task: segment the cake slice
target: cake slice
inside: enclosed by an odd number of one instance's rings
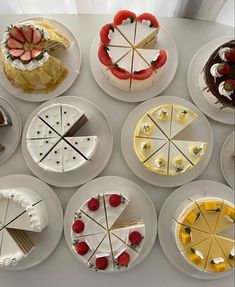
[[[173,143],[170,143],[169,152],[169,169],[168,171],[169,175],[177,175],[185,172],[191,169],[193,166],[183,154],[177,149]]]
[[[27,139],[44,139],[55,138],[59,138],[60,136],[50,127],[41,119],[37,116],[35,116],[32,120],[29,126],[26,136]]]
[[[210,238],[206,239],[199,243],[186,250],[182,253],[185,258],[191,264],[195,267],[197,267],[201,269],[202,270],[204,270],[206,266],[208,256],[213,238],[212,237],[208,237]]]
[[[23,252],[26,257],[30,251],[35,247],[33,243],[27,235],[23,230],[11,229],[7,229],[7,230],[12,238]]]
[[[222,232],[228,229],[233,228],[234,228],[235,218],[235,210],[234,205],[224,200],[223,204],[222,205],[221,210],[217,224],[215,230],[215,234],[221,233]]]
[[[56,103],[48,106],[44,108],[38,112],[38,117],[52,129],[57,133],[60,135],[62,134],[61,114],[61,105],[60,103]]]
[[[217,241],[215,238],[213,238],[210,250],[207,261],[205,269],[208,272],[223,272],[228,270],[232,268],[231,267],[229,263],[227,258],[224,255],[224,254]]]
[[[115,47],[109,46],[108,48],[107,46],[107,51],[111,59],[113,64],[114,64],[123,58],[127,53],[131,52],[131,49],[126,47]]]
[[[58,172],[62,173],[63,171],[63,141],[60,141],[47,155],[47,156],[43,158],[43,160],[39,162],[39,166],[45,170],[47,171],[54,172]]]
[[[232,239],[227,238],[216,235],[215,238],[217,241],[224,254],[225,258],[228,259],[229,264],[233,267],[235,266],[235,241]]]
[[[2,197],[1,190],[0,191],[0,231],[1,229],[4,225],[5,224],[5,220],[6,216],[9,203],[9,199]]]
[[[166,175],[168,172],[169,153],[169,143],[167,142],[164,146],[155,153],[148,159],[142,164],[150,170],[150,171],[155,172],[159,174]]]
[[[202,159],[202,157],[206,151],[207,149],[207,143],[203,142],[186,141],[176,140],[172,140],[172,141],[176,146],[185,156],[191,163],[195,165],[196,164]]]
[[[75,135],[75,134],[88,120],[86,116],[82,110],[77,107],[71,105],[65,104],[61,104],[61,115],[62,113],[61,120],[61,124],[62,122],[61,129],[61,134],[65,137],[70,137]]]
[[[159,139],[135,138],[134,141],[134,148],[137,155],[140,161],[143,162],[145,161],[155,153],[164,145],[166,144],[167,140]]]
[[[11,126],[12,124],[11,118],[8,112],[1,106],[0,107],[0,128],[3,127]]]
[[[156,42],[158,32],[159,28],[159,24],[155,16],[149,13],[143,13],[137,17],[136,29],[135,38],[135,48],[149,48],[153,46]]]
[[[170,104],[168,105],[163,105],[159,107],[153,109],[149,112],[149,116],[168,138],[170,137],[171,128],[172,120],[172,105]]]
[[[171,138],[172,138],[184,129],[194,121],[198,117],[196,113],[189,109],[180,105],[173,105],[172,123],[171,130]]]
[[[59,138],[49,138],[47,139],[35,139],[27,140],[27,148],[33,160],[37,163],[39,163],[53,148],[58,142],[61,139]]]
[[[120,30],[116,29],[112,23],[110,23],[103,26],[100,31],[100,40],[103,45],[111,47],[131,47],[130,43],[127,41],[119,31]]]
[[[167,138],[159,128],[148,115],[144,115],[139,121],[135,129],[135,131],[134,135],[137,137],[150,138],[163,139],[167,139]]]

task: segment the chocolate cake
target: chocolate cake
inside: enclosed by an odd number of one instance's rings
[[[0,127],[2,127],[11,126],[12,124],[12,122],[10,116],[6,110],[1,106],[0,107]]]
[[[214,51],[209,58],[202,70],[200,77],[199,83],[202,92],[206,99],[214,106],[221,109],[225,109],[228,111],[233,111],[235,107],[235,40],[232,40],[223,44]]]

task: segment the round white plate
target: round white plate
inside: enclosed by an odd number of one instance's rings
[[[58,244],[62,234],[63,228],[63,212],[62,207],[58,198],[53,190],[46,184],[40,180],[32,176],[26,175],[19,174],[15,175],[12,175],[0,178],[0,184],[1,188],[12,188],[23,187],[31,189],[39,195],[46,205],[48,212],[49,225],[40,233],[30,232],[30,237],[34,243],[36,247],[29,256],[24,259],[14,266],[10,266],[3,269],[10,270],[21,270],[30,268],[42,262],[48,258],[52,253],[55,249]]]
[[[3,88],[11,94],[18,98],[22,100],[35,102],[39,102],[46,101],[50,99],[54,98],[62,94],[71,87],[80,72],[81,65],[82,59],[81,53],[81,49],[75,37],[69,29],[63,24],[53,19],[46,18],[42,17],[36,17],[32,18],[28,18],[21,21],[22,22],[30,20],[48,20],[70,41],[71,45],[68,49],[53,52],[54,56],[61,60],[62,63],[68,68],[69,72],[67,76],[59,86],[54,90],[48,93],[26,93],[19,89],[13,87],[11,83],[7,78],[2,68],[2,66],[0,63],[0,83]]]
[[[201,174],[206,167],[211,157],[213,146],[213,134],[209,123],[207,119],[204,115],[198,108],[188,101],[182,98],[169,96],[163,96],[149,100],[139,105],[130,113],[123,126],[121,138],[121,146],[123,155],[129,167],[136,176],[149,183],[157,186],[174,187],[181,185],[193,180]],[[150,171],[141,164],[135,153],[133,146],[134,130],[140,118],[150,109],[158,105],[165,104],[169,104],[167,103],[180,104],[189,108],[197,114],[198,118],[181,132],[181,138],[188,140],[203,141],[208,143],[208,149],[200,162],[195,167],[188,171],[177,176],[161,175]]]
[[[90,52],[90,65],[93,76],[97,83],[100,87],[105,92],[114,98],[122,101],[129,102],[140,102],[151,98],[158,95],[166,89],[173,79],[175,75],[178,65],[178,53],[176,44],[173,38],[169,32],[165,28],[161,26],[156,46],[154,47],[157,49],[166,49],[168,52],[168,60],[166,64],[165,68],[162,73],[160,80],[155,82],[152,86],[147,89],[143,91],[137,92],[128,92],[117,88],[111,85],[105,76],[100,66],[98,56],[99,36],[97,35],[92,44]]]
[[[13,105],[7,100],[4,98],[0,97],[0,106],[2,106],[9,114],[11,118],[12,124],[12,126],[4,127],[0,128],[0,142],[4,147],[5,145],[5,150],[0,153],[0,164],[7,160],[14,152],[16,149],[19,143],[21,135],[22,129],[20,117],[17,111]]]
[[[235,131],[233,131],[227,138],[224,143],[222,147],[220,158],[221,169],[224,177],[228,184],[234,189],[235,187],[235,158],[233,155],[233,154],[235,151]]]
[[[155,242],[156,237],[157,233],[157,217],[155,209],[151,200],[147,194],[135,183],[124,178],[113,176],[106,176],[104,177],[96,178],[80,188],[73,196],[68,204],[65,212],[64,223],[64,230],[66,241],[70,250],[77,260],[81,263],[87,268],[89,267],[77,256],[72,248],[71,241],[71,225],[73,221],[74,216],[74,212],[76,212],[83,203],[93,196],[106,191],[111,190],[120,193],[120,192],[130,200],[131,204],[127,206],[126,219],[128,219],[128,215],[131,215],[131,218],[142,218],[145,224],[145,233],[146,231],[143,247],[140,254],[130,267],[131,268],[125,269],[128,270],[134,267],[144,260],[150,252]],[[123,269],[115,272],[125,271]]]
[[[72,187],[81,185],[94,178],[103,170],[110,158],[113,146],[113,136],[112,129],[104,113],[93,103],[85,99],[72,96],[65,96],[54,99],[39,106],[29,117],[25,125],[22,137],[22,149],[25,160],[30,170],[38,177],[49,184],[54,186],[65,187]],[[33,117],[43,108],[54,103],[64,103],[76,106],[82,109],[87,116],[89,120],[79,131],[77,134],[83,136],[87,136],[96,135],[99,139],[98,145],[93,159],[79,169],[73,171],[62,173],[58,173],[46,171],[36,164],[28,152],[26,140],[26,134],[30,123]]]
[[[189,92],[192,99],[195,104],[202,110],[204,114],[216,121],[227,124],[234,124],[234,112],[225,112],[224,110],[213,107],[204,97],[201,92],[199,84],[199,75],[203,67],[214,50],[224,43],[229,41],[233,39],[232,35],[231,37],[225,37],[216,39],[208,43],[199,49],[193,57],[189,66],[187,78],[187,83]]]
[[[234,191],[229,187],[223,184],[214,181],[206,180],[192,182],[180,187],[168,197],[161,209],[159,217],[159,239],[161,247],[164,253],[168,259],[171,264],[180,271],[192,277],[200,279],[218,279],[232,274],[233,270],[228,271],[223,273],[207,273],[199,270],[195,268],[186,261],[183,257],[178,249],[176,244],[175,239],[172,233],[172,221],[176,211],[179,205],[190,196],[198,194],[202,194],[206,196],[211,196],[220,197],[230,201],[230,202],[234,202]]]

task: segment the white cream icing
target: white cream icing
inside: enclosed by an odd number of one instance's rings
[[[109,40],[111,40],[112,37],[114,33],[110,28],[108,35]]]
[[[150,27],[151,23],[151,21],[149,20],[143,19],[141,23],[146,26]]]
[[[124,25],[129,24],[131,24],[131,18],[129,16],[128,18],[122,21],[123,26]]]
[[[218,72],[218,66],[221,64],[217,63],[213,65],[212,65],[210,69],[210,72],[212,76],[216,78],[216,77],[220,77],[223,75]]]
[[[10,264],[14,265],[18,264],[16,263],[25,257],[25,256],[22,251],[21,253],[20,251],[14,254],[8,254],[4,256],[0,257],[0,266],[2,267],[6,267],[10,265]]]
[[[224,87],[224,85],[225,81],[224,81],[222,82],[221,82],[218,88],[220,94],[226,97],[231,100],[230,96],[232,95],[234,91],[233,90],[231,91],[227,91]]]
[[[235,256],[235,248],[234,246],[230,253],[231,256]]]
[[[231,49],[228,47],[223,47],[225,48],[221,48],[218,53],[220,58],[222,59],[220,60],[224,60],[222,61],[227,62],[228,61],[225,56],[226,52],[230,51]]]
[[[204,259],[204,257],[202,253],[200,251],[196,250],[195,249],[195,254],[201,258],[202,259]]]
[[[225,260],[221,257],[219,258],[212,259],[214,260],[212,261],[216,264],[223,263],[224,261]]]

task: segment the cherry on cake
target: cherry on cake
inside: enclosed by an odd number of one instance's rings
[[[33,160],[38,166],[47,171],[58,173],[70,172],[80,168],[89,162],[91,162],[96,150],[98,142],[97,136],[76,136],[76,134],[89,120],[82,110],[75,106],[65,104],[55,103],[44,108],[38,112],[36,116],[32,120],[26,133],[27,147],[28,151]]]
[[[30,189],[19,187],[20,188],[8,189],[0,189],[0,263],[0,267],[4,268],[10,265],[14,265],[29,255],[36,247],[31,237],[30,233],[41,233],[48,225],[48,214],[46,205],[43,201],[35,192]]]
[[[181,136],[181,131],[192,124],[197,118],[197,114],[190,109],[177,104],[164,104],[155,107],[146,112],[139,120],[135,128],[133,141],[135,154],[142,165],[150,171],[163,175],[178,175],[186,172],[192,169],[196,165],[198,164],[203,157],[207,149],[207,143],[199,141],[190,141]]]
[[[155,16],[149,13],[143,13],[137,17],[133,12],[126,10],[121,10],[114,16],[113,23],[107,24],[100,29],[100,41],[98,51],[98,57],[101,68],[110,84],[120,89],[132,92],[144,90],[152,86],[154,82],[161,80],[161,74],[167,61],[167,51],[163,49],[160,50],[154,49],[159,29],[159,24]]]
[[[27,93],[38,92],[47,93],[57,88],[58,85],[65,79],[68,74],[68,68],[57,58],[50,53],[59,49],[67,49],[70,45],[69,40],[48,21],[44,20],[41,21],[31,20],[8,26],[3,35],[1,45],[1,57],[4,73],[13,86]]]
[[[175,239],[176,245],[179,251],[179,256],[183,256],[186,261],[195,268],[203,272],[214,273],[221,272],[225,272],[234,268],[235,241],[231,234],[234,234],[235,210],[234,203],[228,201],[222,198],[205,196],[203,195],[197,194],[184,201],[178,208],[174,216],[172,226],[172,234]]]
[[[123,219],[123,213],[127,214],[130,200],[122,194],[107,191],[102,194],[98,194],[92,197],[85,202],[78,209],[75,213],[73,221],[71,225],[71,240],[74,252],[83,262],[87,264],[88,268],[100,271],[110,272],[131,266],[138,256],[139,256],[144,244],[145,229],[145,225],[142,219],[136,218],[127,221]]]
[[[235,104],[235,41],[234,40],[227,42],[220,46],[212,53],[207,61],[204,66],[199,76],[199,84],[202,94],[209,103],[215,108],[222,109],[227,112],[234,112]]]

